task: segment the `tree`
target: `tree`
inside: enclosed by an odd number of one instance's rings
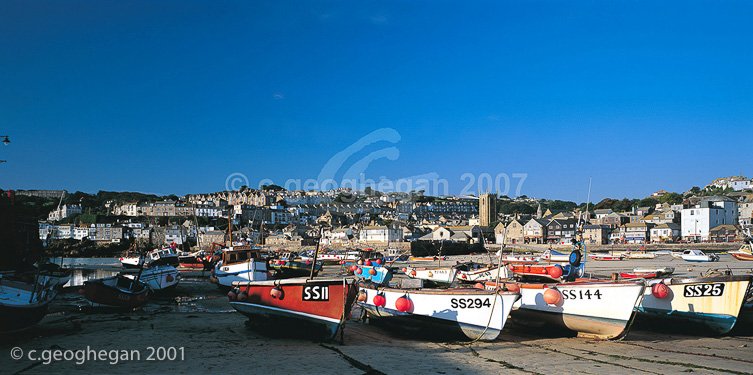
[[[373,192],[373,188],[372,190],[371,186],[366,186],[364,190],[364,193],[368,196],[372,196]]]
[[[675,192],[665,194],[658,199],[662,203],[666,203],[671,205],[674,204],[679,204],[683,202],[683,196]]]

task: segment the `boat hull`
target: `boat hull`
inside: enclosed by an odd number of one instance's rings
[[[252,259],[247,262],[224,265],[218,263],[213,270],[213,277],[212,281],[216,283],[221,287],[230,288],[234,282],[264,281],[268,279],[267,267],[265,261]]]
[[[519,293],[486,291],[479,289],[461,289],[433,290],[429,289],[413,290],[390,288],[377,288],[373,286],[363,286],[366,296],[364,300],[357,303],[368,313],[370,319],[391,321],[409,330],[417,328],[415,324],[432,328],[440,328],[449,335],[461,334],[470,339],[491,340],[496,339],[504,327],[513,304],[519,297]],[[411,301],[410,308],[404,311],[398,309],[397,300],[403,296]],[[385,305],[377,306],[373,300],[378,294],[385,298]],[[437,335],[437,331],[429,331]]]
[[[578,336],[612,340],[624,338],[627,334],[635,315],[635,311],[643,296],[645,284],[643,280],[624,282],[577,282],[557,284],[517,284],[520,289],[521,299],[517,309],[512,312],[513,317],[534,325],[551,325],[577,332]],[[556,289],[561,296],[557,304],[550,304],[545,301],[544,294],[547,289]],[[496,286],[491,283],[487,283],[487,288]]]
[[[130,279],[124,276],[117,276],[109,278],[84,281],[84,296],[93,306],[106,306],[128,308],[134,308],[143,304],[147,301],[149,293],[149,288],[147,284]]]
[[[727,253],[732,256],[736,259],[746,261],[753,261],[753,254],[748,253],[744,252],[739,252],[732,251]]]
[[[0,301],[0,332],[14,332],[24,330],[39,323],[47,314],[50,303],[55,298],[55,293],[51,287],[42,291],[39,297],[30,302],[31,297],[34,290],[33,284],[24,283],[4,280],[0,280],[0,290],[4,293],[9,293],[8,298],[3,297]]]
[[[160,291],[175,287],[179,282],[181,277],[179,272],[175,267],[169,266],[158,266],[143,270],[139,278],[140,281],[146,283],[152,291]],[[126,275],[131,278],[135,278],[137,275]]]
[[[729,276],[698,278],[673,278],[657,279],[648,281],[650,286],[663,282],[669,289],[668,295],[663,298],[657,298],[651,292],[651,287],[647,288],[638,310],[640,315],[648,317],[664,319],[703,326],[714,332],[721,334],[728,333],[734,326],[751,285],[751,276]]]
[[[358,288],[353,280],[343,279],[287,279],[256,282],[242,282],[234,284],[236,297],[230,301],[231,306],[257,323],[264,324],[274,324],[287,321],[293,321],[297,326],[316,331],[319,337],[326,339],[332,339],[338,330],[344,323],[351,310]],[[281,297],[277,298],[272,296],[272,290],[278,288],[281,292]]]

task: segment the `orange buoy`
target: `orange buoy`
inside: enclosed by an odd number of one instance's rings
[[[369,271],[369,274],[373,276],[375,276],[377,273],[377,271],[373,268],[372,267]]]
[[[410,276],[416,276],[416,274],[417,274],[415,270],[413,270],[410,272]]]
[[[382,260],[380,259],[378,259],[374,262],[378,265],[381,265],[382,264]]]
[[[361,275],[363,272],[361,268],[357,268],[355,271],[356,274]]]
[[[485,285],[481,283],[476,283],[474,286],[474,288],[481,289],[485,289]]]
[[[385,297],[379,294],[378,294],[374,296],[373,301],[374,305],[378,307],[383,307],[386,305],[386,301]]]
[[[403,273],[406,273],[407,271],[407,267],[404,267],[402,270]]]
[[[651,291],[653,296],[658,299],[662,299],[668,296],[668,295],[670,291],[669,287],[663,283],[658,283],[653,285],[652,284]]]
[[[563,270],[561,266],[557,265],[550,267],[546,270],[550,277],[555,278],[560,278],[563,274]]]
[[[282,300],[284,296],[284,294],[283,290],[279,287],[274,287],[270,292],[270,294],[273,298]]]
[[[227,294],[230,301],[234,301],[237,297],[237,294],[233,291],[231,291]]]
[[[548,304],[550,305],[554,305],[558,304],[561,300],[562,298],[561,294],[558,290],[551,288],[549,288],[544,292],[543,297],[544,301]]]
[[[520,286],[517,284],[505,284],[505,288],[506,287],[508,291],[515,292],[520,292]]]
[[[395,306],[397,310],[401,312],[405,312],[411,310],[412,310],[412,301],[411,301],[406,297],[408,296],[405,296],[398,298],[395,303]]]
[[[166,277],[166,281],[168,282],[172,282],[174,279],[175,278],[171,275],[169,275]]]
[[[247,294],[244,292],[242,292],[237,295],[237,300],[240,301],[245,301],[247,298]]]
[[[431,272],[430,272],[426,275],[431,278],[432,276],[433,278],[433,273]]]
[[[360,302],[365,302],[367,299],[367,294],[366,292],[362,290],[363,291],[359,291],[357,299]]]
[[[371,261],[366,260],[368,261],[363,262],[363,265],[367,266],[371,266]]]

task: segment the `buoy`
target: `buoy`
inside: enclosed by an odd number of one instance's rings
[[[379,294],[378,294],[374,296],[373,301],[374,305],[378,307],[383,307],[386,305],[386,301],[385,297]]]
[[[310,260],[306,260],[305,263],[306,265],[310,265],[311,263],[311,261]]]
[[[78,293],[82,295],[85,294],[85,290],[84,289],[80,289],[79,288]]]
[[[550,305],[554,305],[558,304],[561,300],[561,293],[557,290],[552,288],[548,288],[545,292],[544,291],[543,298],[546,303]]]
[[[360,302],[364,302],[367,300],[367,296],[368,296],[366,292],[362,290],[363,291],[359,291],[357,299]]]
[[[382,264],[382,260],[380,259],[378,259],[374,262],[378,265],[381,265]]]
[[[687,271],[690,272],[694,270],[692,268],[688,268]]]
[[[168,282],[172,282],[174,279],[175,278],[171,275],[169,275],[166,277],[166,281]]]
[[[416,276],[416,274],[417,274],[415,270],[413,270],[410,272],[410,276]]]
[[[461,274],[461,278],[466,279],[467,277],[467,275],[465,274]]]
[[[340,262],[339,260],[339,264],[341,265],[344,265],[345,262],[341,260]]]
[[[373,268],[372,267],[369,271],[369,274],[373,276],[375,276],[377,273],[375,269]]]
[[[371,261],[366,260],[368,261],[363,262],[363,265],[367,266],[371,266]]]
[[[247,298],[247,294],[244,292],[242,292],[237,295],[237,300],[240,301],[245,301]]]
[[[405,312],[411,310],[412,308],[412,302],[405,296],[398,298],[395,303],[395,306],[397,310],[401,312]]]
[[[662,299],[668,296],[668,295],[670,291],[668,286],[663,283],[658,283],[653,285],[652,284],[651,291],[653,296],[658,299]]]
[[[231,291],[227,294],[230,301],[234,301],[237,297],[237,294],[233,291]]]
[[[563,270],[561,266],[557,265],[548,268],[547,273],[548,273],[550,277],[555,278],[555,279],[561,277],[563,274]]]
[[[361,275],[363,271],[362,270],[361,268],[357,268],[355,272],[356,274]]]
[[[481,289],[485,289],[485,285],[481,283],[476,283],[474,286],[474,288]]]
[[[520,292],[520,286],[517,284],[505,284],[506,287],[508,291],[515,292]]]
[[[355,272],[358,268],[358,266],[357,265],[353,265],[350,267],[350,271],[353,272]]]
[[[358,260],[357,264],[359,265],[363,265],[365,263],[361,260]]]
[[[402,270],[403,273],[406,273],[407,271],[407,267],[404,267]]]
[[[432,276],[433,278],[433,273],[431,272],[430,272],[426,275],[431,278]]]
[[[284,296],[284,292],[283,291],[280,287],[274,287],[270,292],[270,294],[273,298],[282,300]]]

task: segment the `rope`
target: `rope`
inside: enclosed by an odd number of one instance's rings
[[[469,344],[476,342],[482,338],[488,330],[490,326],[492,319],[494,315],[494,310],[497,300],[496,296],[499,296],[499,290],[500,290],[499,286],[501,266],[501,251],[498,256],[497,273],[495,281],[495,285],[496,285],[494,302],[493,302],[489,318],[485,328],[483,332],[476,339],[472,340]]]

